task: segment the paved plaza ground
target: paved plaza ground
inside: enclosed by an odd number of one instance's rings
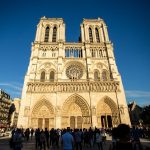
[[[35,146],[35,142],[34,137],[31,141],[31,138],[28,142],[24,141],[23,144],[23,149],[21,150],[36,150]],[[0,138],[0,150],[11,150],[9,146],[9,138],[7,137],[3,137],[5,138]],[[111,143],[111,137],[108,136],[106,142],[107,143],[104,143],[103,147],[104,149],[102,150],[109,150],[109,147]],[[146,147],[149,147],[150,150],[150,141],[149,141],[145,139],[141,139],[142,147],[143,145],[143,150],[145,150]],[[97,146],[95,145],[91,148],[87,146],[88,147],[83,147],[83,150],[98,150]],[[55,148],[50,148],[49,150],[62,150],[61,146],[60,148],[53,147]],[[37,150],[39,150],[38,148]],[[45,149],[47,150],[49,149]]]

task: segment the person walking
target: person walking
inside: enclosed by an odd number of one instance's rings
[[[62,136],[62,140],[63,150],[73,150],[74,145],[74,141],[73,137],[70,133],[70,129],[68,126],[67,129],[66,134],[65,132]]]
[[[34,133],[34,129],[32,127],[31,132],[31,141]]]
[[[28,127],[25,132],[25,136],[27,141],[29,141],[29,139],[30,131]]]

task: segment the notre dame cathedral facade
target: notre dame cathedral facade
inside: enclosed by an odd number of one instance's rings
[[[49,128],[64,128],[68,127],[74,128],[105,127],[114,127],[121,123],[125,123],[130,125],[130,121],[128,111],[122,80],[117,68],[114,55],[113,45],[109,39],[106,23],[101,19],[84,19],[80,26],[81,32],[79,42],[66,42],[65,37],[65,24],[63,18],[50,18],[42,17],[37,27],[35,39],[32,45],[30,61],[27,72],[25,76],[20,110],[18,122],[18,127]]]

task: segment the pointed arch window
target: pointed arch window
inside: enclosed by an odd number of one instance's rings
[[[46,27],[45,34],[44,42],[48,42],[49,36],[49,27]]]
[[[100,80],[100,74],[98,70],[95,70],[94,73],[94,80]]]
[[[56,42],[57,30],[56,26],[55,28],[54,26],[53,31],[52,42]]]
[[[89,26],[89,38],[90,42],[93,42],[93,39],[92,30]]]
[[[41,76],[40,81],[43,82],[45,81],[45,72],[44,70],[41,74]]]
[[[103,81],[107,81],[108,79],[108,73],[105,69],[102,73],[102,79]]]
[[[54,75],[55,75],[54,71],[51,71],[50,74],[50,79],[49,77],[50,81],[54,82],[52,81],[54,81]]]
[[[100,43],[100,38],[98,28],[95,28],[96,39],[97,43]]]

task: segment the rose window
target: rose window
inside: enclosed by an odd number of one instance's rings
[[[81,67],[77,65],[73,64],[69,66],[68,66],[66,70],[66,74],[69,79],[80,79],[83,75],[83,71]]]

